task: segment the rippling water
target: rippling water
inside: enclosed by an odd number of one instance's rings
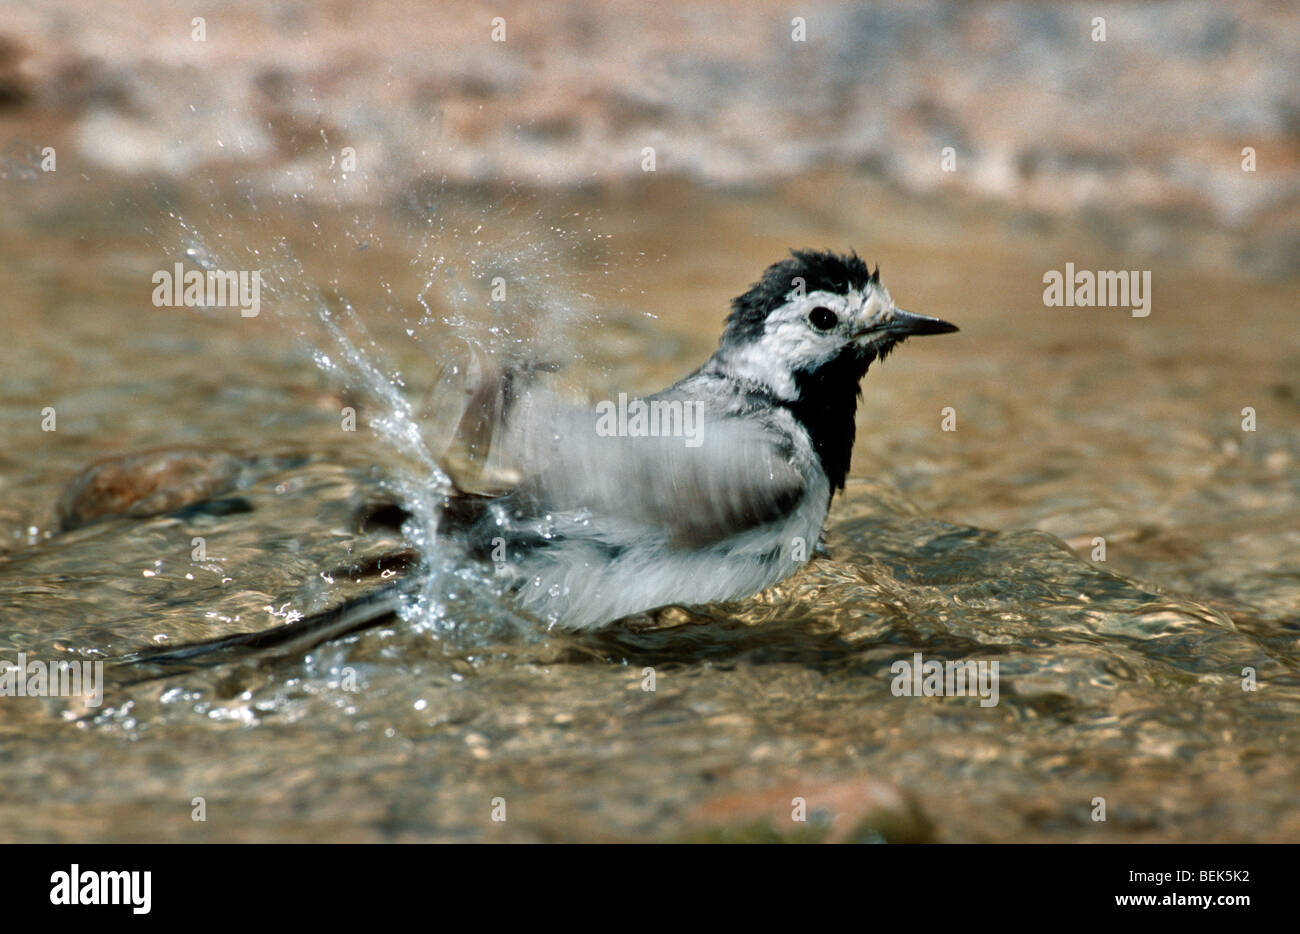
[[[854,246],[881,269],[899,304],[958,322],[961,335],[907,345],[867,376],[852,481],[829,518],[830,555],[752,601],[666,612],[593,635],[548,634],[516,616],[420,522],[415,543],[442,568],[427,596],[441,611],[278,661],[258,659],[140,683],[111,665],[105,703],[0,698],[0,836],[7,840],[748,839],[797,795],[847,817],[856,839],[1017,840],[1300,840],[1300,678],[1300,344],[1295,339],[1296,289],[1153,259],[1153,313],[1042,307],[1042,272],[1063,267],[1129,268],[1083,230],[961,205],[900,201],[861,179],[837,174],[745,196],[664,185],[647,194],[540,196],[440,190],[435,201],[361,216],[296,203],[246,205],[235,195],[122,190],[56,210],[10,204],[0,257],[8,347],[0,385],[0,655],[107,660],[141,647],[266,628],[374,585],[322,574],[404,547],[396,533],[356,531],[360,507],[395,490],[427,520],[437,489],[429,454],[445,426],[444,401],[478,347],[564,363],[563,382],[595,392],[652,390],[689,371],[713,349],[728,302],[789,246]],[[54,507],[72,476],[98,457],[176,444],[231,452],[241,463],[240,483],[212,504],[151,517],[106,519],[58,534]],[[188,251],[194,261],[254,251],[276,279],[261,317],[151,307],[149,275]],[[931,660],[998,662],[1000,699],[895,697],[891,666],[918,653]],[[525,297],[495,306],[478,287],[498,269],[525,283]],[[340,431],[342,407],[358,409],[358,432]],[[39,430],[44,406],[57,409],[58,431]],[[207,821],[190,819],[195,796],[206,799]],[[492,821],[493,799],[505,799],[509,820]],[[1256,411],[1257,431],[1242,431],[1243,407]]]

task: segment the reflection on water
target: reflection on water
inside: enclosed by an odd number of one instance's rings
[[[904,830],[875,827],[879,839],[1298,839],[1296,725],[1300,707],[1300,349],[1294,340],[1295,286],[1225,281],[1224,272],[1156,265],[1152,314],[1042,307],[1041,272],[1074,260],[1093,268],[1125,268],[1074,229],[1018,234],[1017,222],[980,209],[901,202],[859,179],[827,176],[743,199],[668,185],[645,197],[573,195],[504,214],[470,192],[443,198],[442,243],[395,220],[374,220],[361,237],[353,220],[296,208],[217,218],[181,212],[214,256],[285,242],[292,249],[266,259],[279,308],[253,320],[148,305],[149,273],[171,261],[135,232],[158,213],[138,191],[68,216],[39,216],[5,234],[1,306],[14,353],[0,375],[0,646],[4,656],[109,658],[141,647],[259,629],[324,607],[375,584],[320,572],[359,565],[404,545],[395,532],[356,529],[359,510],[391,490],[436,502],[422,426],[436,434],[450,362],[472,359],[466,345],[562,360],[569,385],[643,392],[678,378],[711,351],[728,301],[789,246],[854,246],[881,268],[899,304],[959,322],[956,339],[906,347],[868,374],[851,485],[830,514],[830,555],[766,594],[733,605],[671,610],[598,634],[545,633],[511,618],[486,580],[447,561],[434,594],[446,611],[438,626],[409,621],[321,646],[303,659],[246,661],[137,684],[111,668],[105,704],[4,699],[1,828],[4,839],[694,839],[711,820],[743,824],[763,808],[743,796],[770,789],[896,787],[919,816]],[[56,535],[55,504],[71,476],[101,455],[182,444],[230,452],[244,465],[229,508],[202,505],[147,517],[103,519]],[[996,707],[961,697],[903,698],[891,693],[891,665],[918,652],[937,661],[997,661],[1002,682]],[[492,269],[510,269],[527,281],[518,302],[495,306],[476,285]],[[493,244],[514,244],[483,267],[468,265],[476,222]],[[505,824],[488,819],[495,795],[510,802]],[[59,430],[42,433],[37,412],[56,408]],[[358,409],[358,432],[339,430],[343,407]],[[190,820],[192,797],[207,799],[208,822]],[[1259,430],[1241,431],[1242,408],[1255,409]],[[1092,820],[1096,797],[1107,799],[1106,823]],[[430,555],[448,547],[431,536],[417,543]],[[548,226],[585,233],[551,242]],[[315,327],[323,306],[340,331]],[[957,430],[940,427],[951,405]]]

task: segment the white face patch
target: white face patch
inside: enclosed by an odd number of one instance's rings
[[[727,362],[735,374],[765,384],[780,398],[792,400],[798,396],[793,373],[802,370],[812,371],[836,358],[847,345],[862,338],[861,333],[892,318],[894,306],[887,290],[876,283],[861,290],[854,290],[846,294],[820,291],[799,295],[794,289],[788,294],[786,303],[769,313],[762,337],[728,354]],[[824,323],[828,316],[823,313],[813,314],[817,308],[826,309],[834,315],[834,325],[820,328],[814,317]]]

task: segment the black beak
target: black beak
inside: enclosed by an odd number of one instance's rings
[[[892,320],[883,325],[883,330],[899,337],[929,335],[957,332],[960,328],[950,323],[938,318],[913,313],[895,307]]]

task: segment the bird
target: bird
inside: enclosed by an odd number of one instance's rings
[[[717,349],[701,366],[666,389],[642,398],[575,405],[534,387],[527,366],[487,377],[471,395],[442,463],[450,480],[437,533],[459,543],[469,560],[494,568],[508,600],[547,628],[592,631],[668,605],[701,605],[750,597],[788,577],[820,550],[824,525],[835,494],[844,490],[849,473],[862,381],[870,368],[910,337],[957,332],[946,320],[903,310],[858,253],[803,249],[773,263],[732,303]],[[296,652],[394,617],[415,590],[418,571],[334,608],[267,630],[137,653],[131,660],[167,664],[210,663],[248,650],[276,654]]]

